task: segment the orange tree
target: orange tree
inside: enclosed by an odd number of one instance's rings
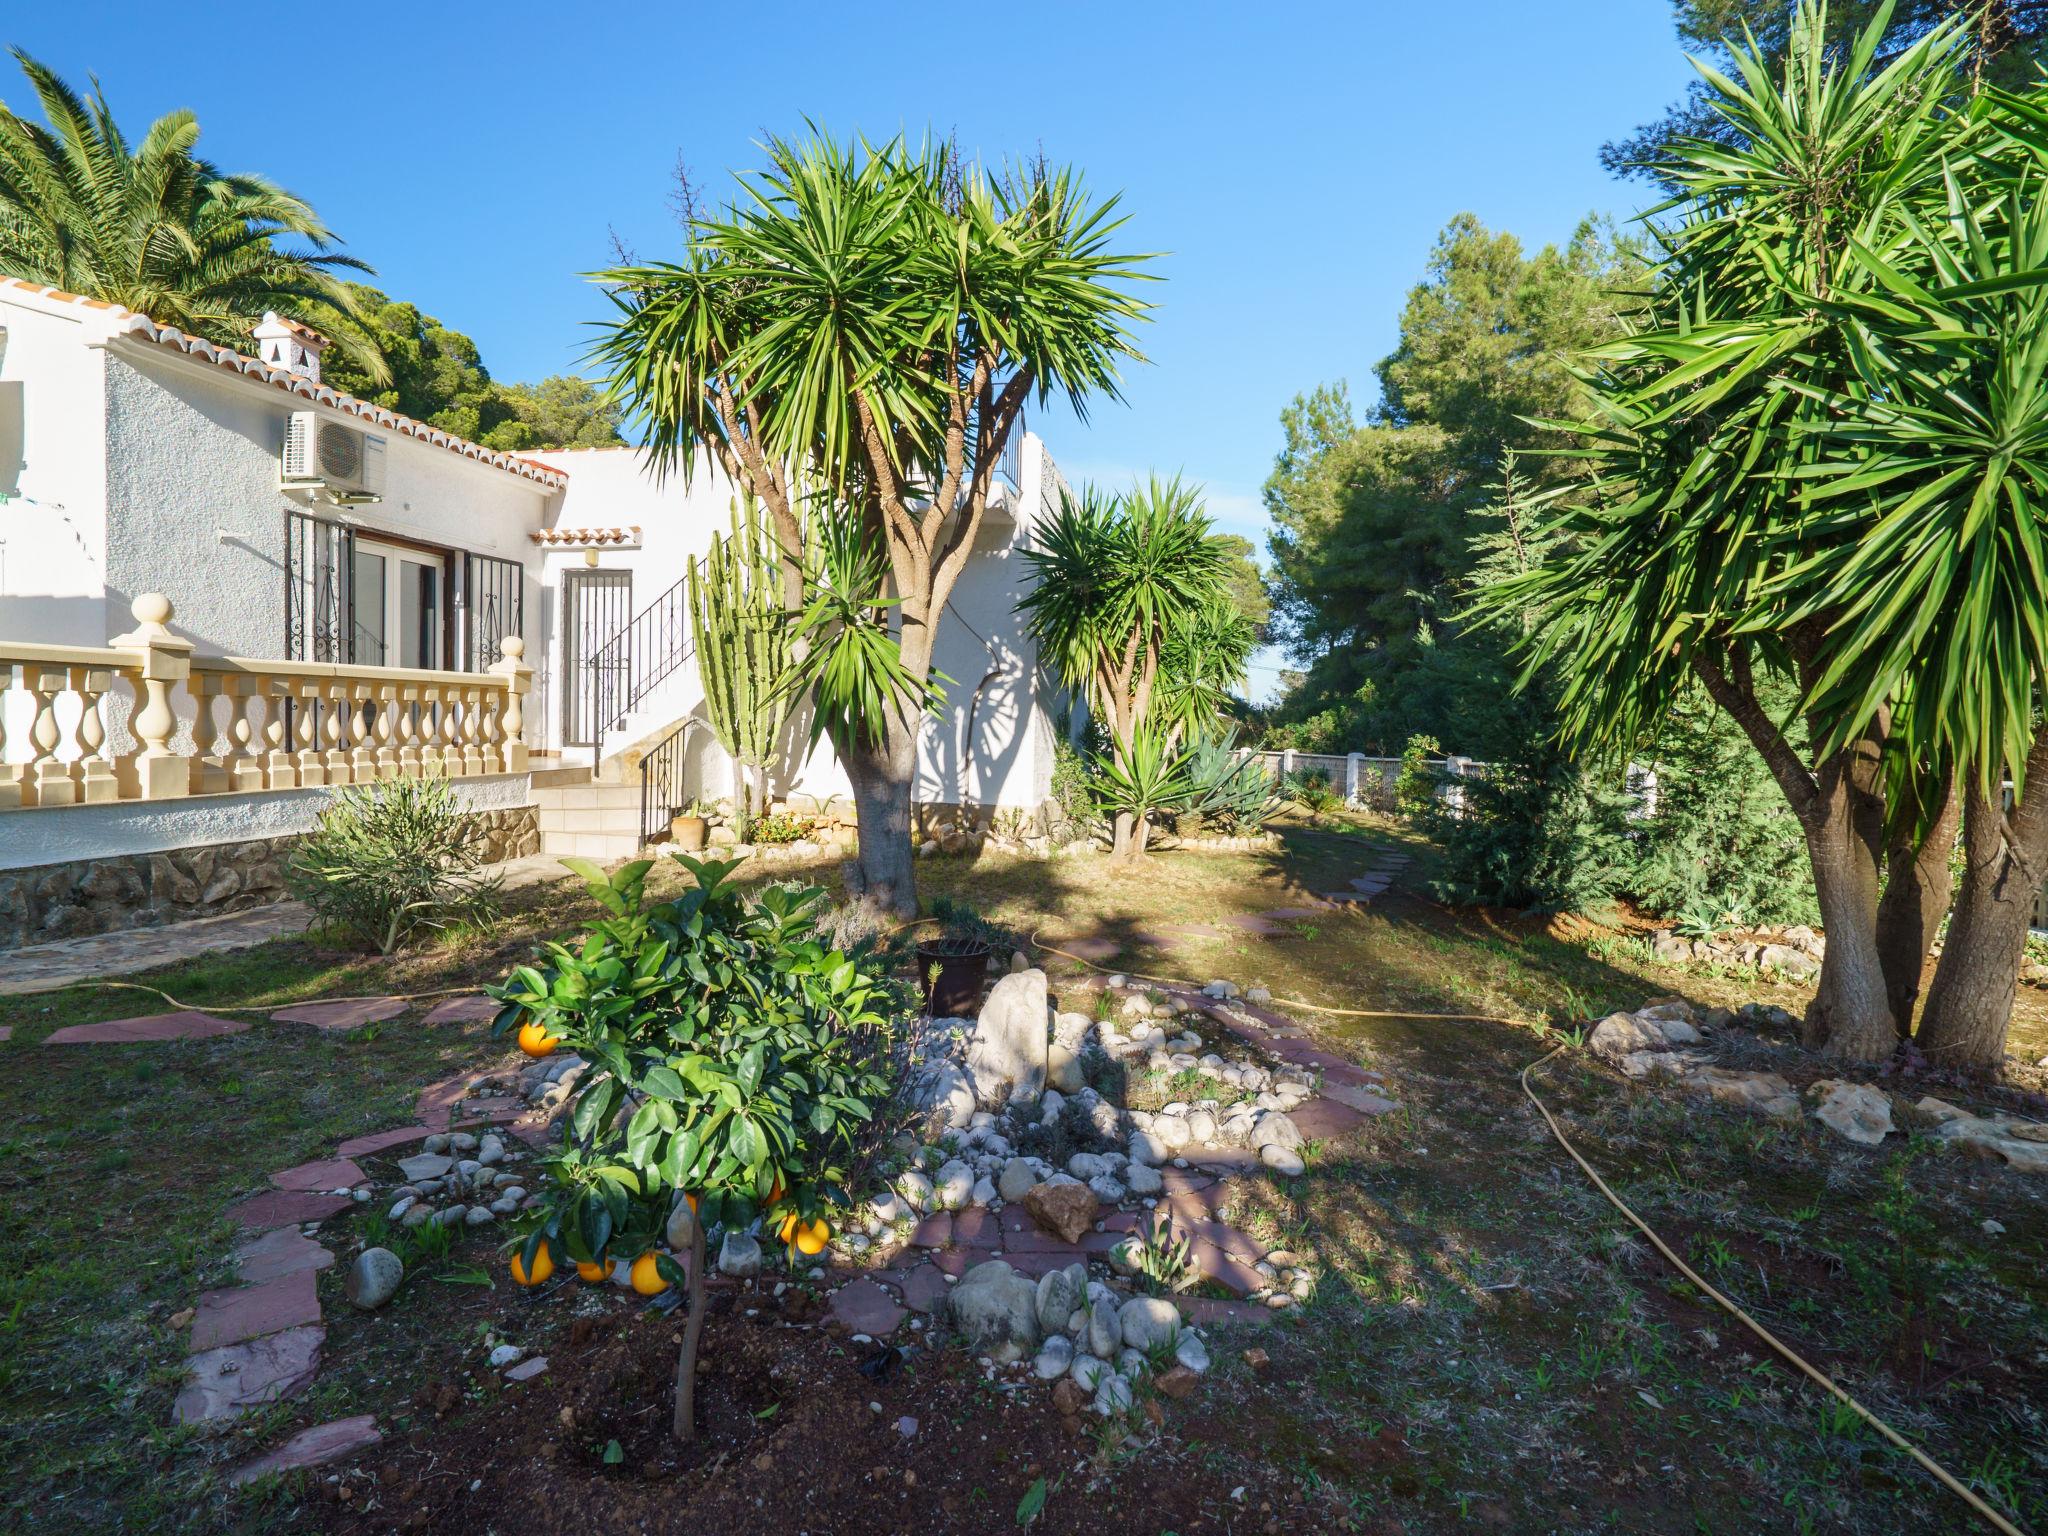
[[[635,1288],[649,1295],[687,1281],[690,1303],[677,1375],[676,1438],[691,1439],[694,1359],[703,1319],[707,1228],[745,1229],[759,1218],[806,1254],[823,1248],[833,1208],[851,1204],[848,1183],[874,1145],[900,1072],[896,1029],[903,1003],[870,943],[840,951],[821,939],[815,922],[824,892],[773,887],[751,899],[728,881],[738,862],[677,857],[695,883],[671,900],[649,904],[642,891],[652,861],[633,861],[608,876],[588,861],[568,860],[606,912],[578,942],[547,944],[539,964],[521,966],[492,994],[503,1003],[494,1032],[516,1034],[529,1052],[572,1049],[585,1061],[561,1144],[543,1160],[550,1180],[514,1254],[514,1279],[538,1284],[565,1255],[588,1280],[602,1280],[617,1259],[633,1263]],[[659,1244],[688,1254],[685,1266]]]

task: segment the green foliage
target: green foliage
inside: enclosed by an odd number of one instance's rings
[[[816,928],[824,892],[770,887],[752,901],[728,881],[738,863],[675,856],[696,882],[671,901],[648,904],[642,892],[650,861],[631,861],[609,876],[586,860],[568,860],[606,912],[578,943],[549,943],[539,964],[521,966],[491,994],[505,1004],[493,1028],[501,1035],[535,1022],[585,1060],[564,1146],[544,1159],[552,1181],[526,1234],[529,1256],[542,1239],[559,1240],[575,1258],[634,1257],[654,1244],[679,1190],[697,1195],[702,1224],[744,1225],[760,1212],[809,1218],[849,1202],[848,1181],[875,1145],[901,1070],[897,1025],[902,1001],[864,943],[845,953],[821,943]]]
[[[337,240],[308,203],[257,175],[226,173],[196,154],[200,125],[190,110],[172,111],[153,123],[138,146],[126,140],[96,82],[90,100],[81,98],[61,78],[17,48],[14,53],[38,98],[47,126],[35,124],[0,106],[0,273],[120,305],[247,353],[253,326],[270,310],[326,332],[373,377],[384,368],[352,291],[335,273],[369,270],[361,261],[334,251]]]
[[[1441,745],[1435,737],[1418,733],[1403,744],[1394,790],[1396,808],[1404,815],[1417,816],[1425,814],[1436,804],[1441,768],[1431,760],[1441,756]]]
[[[749,838],[748,823],[767,798],[766,778],[790,704],[795,668],[794,641],[783,605],[780,556],[773,539],[762,526],[753,497],[732,508],[729,533],[714,537],[704,557],[692,559],[685,577],[694,648],[711,729],[740,770],[740,792],[735,798],[741,840]],[[745,770],[752,768],[758,783],[749,786]]]
[[[1328,774],[1319,769],[1299,769],[1284,777],[1279,790],[1280,797],[1297,805],[1310,816],[1312,821],[1319,821],[1344,803],[1343,793],[1332,783]]]
[[[330,357],[323,369],[324,383],[496,450],[509,451],[614,445],[622,441],[617,430],[621,412],[585,380],[565,376],[546,379],[537,385],[502,385],[492,379],[473,340],[410,303],[393,299],[368,284],[349,284],[349,295],[385,367],[380,371],[366,368],[349,357]]]
[[[1162,732],[1142,729],[1120,756],[1098,760],[1089,785],[1096,814],[1108,818],[1126,816],[1139,825],[1154,811],[1170,811],[1186,806],[1190,789],[1186,753],[1168,743]]]
[[[1008,926],[988,918],[972,904],[952,896],[941,894],[933,897],[929,905],[929,916],[936,923],[943,940],[962,946],[963,953],[985,949],[1005,957],[1025,947],[1025,937]]]
[[[944,687],[954,680],[933,668],[920,675],[904,664],[899,639],[887,616],[896,601],[886,596],[890,568],[885,554],[860,526],[849,521],[817,520],[807,542],[806,604],[797,625],[802,651],[790,674],[791,685],[808,688],[814,705],[811,742],[829,734],[833,740],[871,746],[880,742],[893,714],[936,713],[944,703]]]
[[[1961,15],[1968,23],[1960,42],[1971,77],[2011,90],[2031,84],[2048,51],[2048,14],[2039,7],[1972,0],[1830,0],[1825,15],[1826,39],[1840,49],[1866,29],[1881,10],[1890,12],[1891,24],[1887,46],[1895,50]],[[1781,66],[1792,40],[1796,10],[1784,0],[1673,0],[1674,22],[1680,40],[1716,69],[1728,70],[1746,36],[1754,39],[1773,66]],[[1668,169],[1687,141],[1704,140],[1731,147],[1738,143],[1738,129],[1715,110],[1713,86],[1702,78],[1658,120],[1602,147],[1601,162],[1615,175],[1641,175],[1676,191],[1678,182]]]
[[[1566,361],[1572,352],[1618,335],[1643,264],[1634,244],[1589,221],[1565,247],[1525,253],[1519,242],[1462,214],[1446,228],[1401,317],[1400,345],[1378,368],[1383,403],[1361,422],[1343,385],[1325,386],[1297,398],[1282,414],[1284,442],[1263,493],[1273,527],[1269,540],[1277,637],[1309,665],[1305,678],[1276,711],[1277,725],[1331,716],[1327,741],[1293,743],[1391,755],[1413,733],[1431,732],[1484,759],[1520,749],[1504,706],[1511,678],[1491,637],[1471,637],[1458,620],[1473,567],[1489,553],[1475,538],[1499,530],[1497,484],[1512,450],[1537,435],[1523,418],[1566,414],[1580,394]],[[1580,479],[1570,461],[1552,458],[1527,478],[1533,495]]]
[[[1232,732],[1227,732],[1198,735],[1191,741],[1186,758],[1187,791],[1186,808],[1203,823],[1225,833],[1254,833],[1261,829],[1276,809],[1273,781],[1266,765],[1256,757],[1238,758]]]
[[[1731,912],[1750,923],[1812,923],[1818,920],[1803,834],[1759,757],[1724,714],[1705,700],[1689,700],[1674,709],[1659,733],[1652,765],[1657,775],[1656,813],[1633,823],[1629,867],[1620,891],[1652,913],[1673,914],[1703,907],[1716,908],[1718,926],[1728,926]],[[1789,705],[1791,689],[1780,688],[1771,695],[1783,707]]]
[[[815,829],[817,824],[814,819],[783,810],[761,818],[751,829],[749,839],[753,843],[770,846],[784,846],[807,838]]]
[[[1051,778],[1050,797],[1057,810],[1061,827],[1071,835],[1091,834],[1100,824],[1090,786],[1091,777],[1090,758],[1072,745],[1062,729],[1056,736],[1054,765]],[[1106,748],[1097,746],[1098,753]]]
[[[460,808],[446,779],[398,779],[342,787],[311,833],[294,850],[287,869],[287,889],[319,918],[386,955],[422,936],[454,925],[487,923],[498,910],[498,880],[485,873],[485,830],[477,819]]]
[[[1630,798],[1617,790],[1603,790],[1588,773],[1553,748],[1522,763],[1495,763],[1484,776],[1456,778],[1463,807],[1435,801],[1422,814],[1422,821],[1444,853],[1431,890],[1450,904],[1577,912],[1604,906],[1624,880],[1629,858],[1626,829]]]

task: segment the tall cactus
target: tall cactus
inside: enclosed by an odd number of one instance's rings
[[[714,734],[739,767],[739,791],[735,798],[742,840],[753,817],[766,809],[768,768],[790,706],[789,677],[794,630],[782,602],[778,550],[759,519],[757,503],[751,496],[733,506],[730,533],[714,538],[705,556],[691,561],[687,576],[687,597],[706,710]]]

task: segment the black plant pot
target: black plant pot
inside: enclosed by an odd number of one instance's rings
[[[959,1017],[971,1014],[979,1003],[990,947],[979,941],[942,940],[920,944],[916,950],[920,978],[929,1017]]]

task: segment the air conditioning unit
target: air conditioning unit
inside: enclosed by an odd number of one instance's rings
[[[384,493],[386,438],[324,418],[319,412],[299,411],[290,414],[283,451],[281,477],[286,488],[318,489],[339,505],[381,502]]]

